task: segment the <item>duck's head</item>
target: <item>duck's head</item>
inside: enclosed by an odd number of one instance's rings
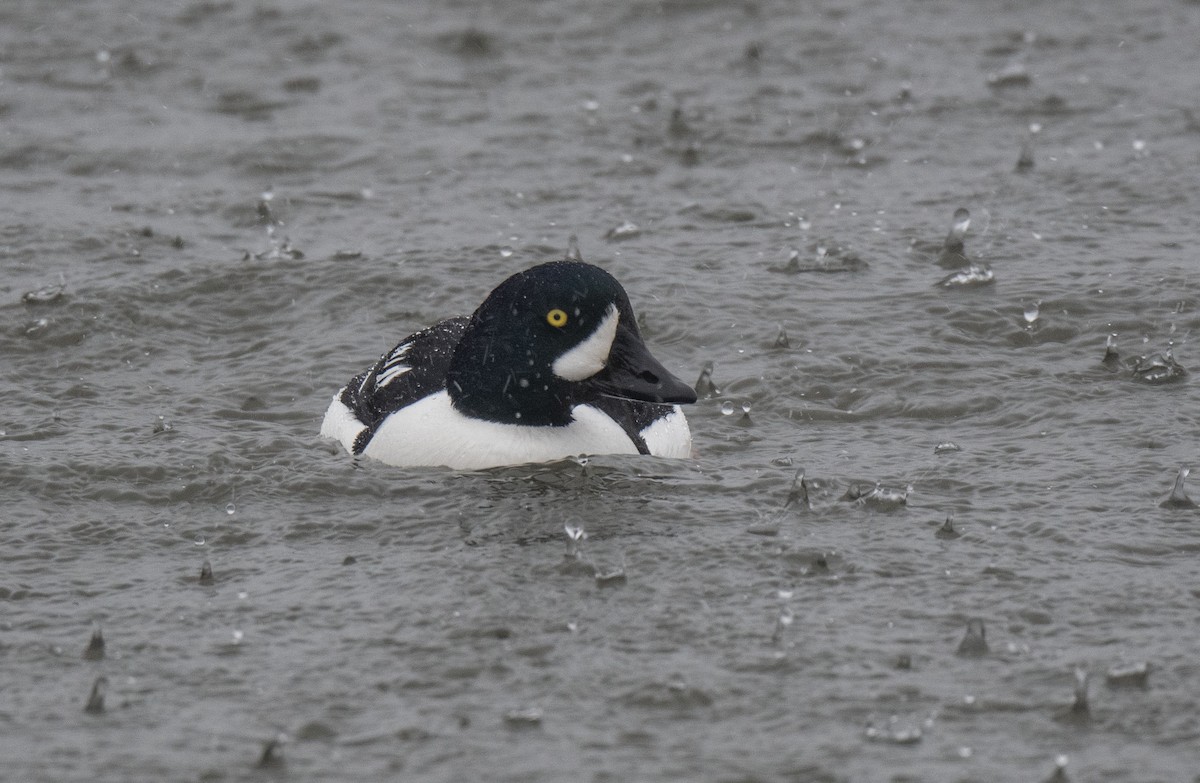
[[[666,404],[695,403],[696,393],[654,358],[640,336],[631,305],[622,286],[603,269],[580,261],[566,260],[542,264],[514,275],[496,287],[472,316],[453,357],[446,384],[455,406],[469,415],[501,422],[534,425],[563,425],[571,422],[570,407],[606,396]]]

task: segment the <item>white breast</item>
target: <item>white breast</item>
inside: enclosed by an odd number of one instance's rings
[[[681,406],[673,406],[671,414],[658,419],[640,433],[650,452],[654,456],[674,458],[691,458],[693,449],[689,426]]]

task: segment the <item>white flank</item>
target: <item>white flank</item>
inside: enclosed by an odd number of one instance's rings
[[[610,305],[599,325],[591,335],[573,348],[557,358],[551,368],[557,377],[573,382],[581,381],[594,375],[605,367],[616,333],[619,317],[619,313],[615,305]]]
[[[650,452],[654,456],[674,458],[692,458],[693,451],[689,425],[680,406],[673,406],[672,412],[666,416],[656,420],[640,433]]]
[[[346,405],[341,402],[340,397],[343,390],[339,390],[335,396],[325,415],[320,432],[320,436],[337,440],[345,447],[348,452],[353,453],[353,444],[358,435],[364,430],[365,426]]]
[[[459,469],[479,469],[500,466],[553,461],[581,454],[637,453],[635,446],[621,428],[605,414],[587,405],[576,406],[573,411],[574,422],[564,427],[534,427],[490,422],[466,417],[454,408],[445,391],[424,398],[390,415],[378,429],[364,452],[368,456],[388,464],[400,466],[444,466]]]

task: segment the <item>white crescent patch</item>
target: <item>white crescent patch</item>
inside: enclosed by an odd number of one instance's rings
[[[580,343],[557,358],[551,367],[555,375],[565,380],[574,382],[581,381],[594,375],[602,370],[606,365],[616,333],[619,320],[619,313],[615,305],[610,305],[600,323],[592,334]]]

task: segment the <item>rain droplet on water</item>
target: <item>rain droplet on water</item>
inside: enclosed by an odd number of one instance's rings
[[[1028,325],[1032,325],[1038,320],[1040,313],[1040,308],[1041,300],[1024,304],[1024,319]]]
[[[734,405],[732,401],[726,400],[721,405],[720,410],[722,414],[726,416],[731,415],[734,411]]]
[[[507,258],[511,257],[514,253],[514,249],[511,247],[506,245],[500,248],[500,254],[503,258]]]
[[[225,513],[231,516],[235,514],[237,510],[236,506],[232,501],[226,505],[225,509]]]
[[[204,546],[206,542],[205,536],[197,534],[194,539],[195,546]]]

